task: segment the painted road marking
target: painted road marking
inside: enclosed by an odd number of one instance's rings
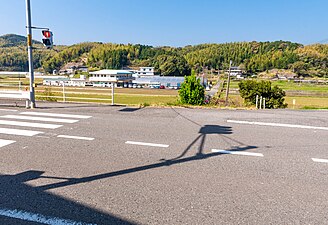
[[[1,128],[0,129],[0,133],[3,134],[17,135],[22,136],[32,136],[43,133],[44,132],[37,131],[25,130],[17,129]]]
[[[26,122],[14,121],[0,120],[0,124],[3,125],[7,125],[20,126],[29,127],[40,128],[55,129],[60,127],[63,125],[51,124],[35,123]]]
[[[40,214],[27,212],[20,210],[0,209],[0,216],[11,217],[9,218],[14,218],[26,221],[34,222],[51,225],[73,225],[71,224],[80,225],[92,225],[88,223],[79,222],[71,220],[56,218],[58,217],[53,217],[45,216]]]
[[[6,111],[13,112],[17,112],[18,110],[4,109],[0,109],[0,111]]]
[[[93,117],[91,116],[80,115],[66,114],[61,114],[51,113],[35,112],[23,112],[19,114],[30,115],[45,116],[56,117],[69,118],[86,119]]]
[[[270,126],[279,127],[299,128],[304,129],[311,129],[324,130],[328,130],[328,127],[321,127],[311,126],[301,125],[291,124],[273,123],[257,122],[245,121],[231,120],[227,120],[228,123],[248,124],[251,125]]]
[[[264,157],[264,155],[260,153],[247,152],[235,151],[220,150],[218,149],[212,149],[212,152],[215,153],[229,154],[238,155],[251,156]]]
[[[15,141],[10,140],[6,140],[0,139],[0,147],[3,147],[10,144],[14,143]]]
[[[328,163],[328,159],[321,159],[317,158],[313,158],[311,159],[315,162]]]
[[[148,146],[157,147],[161,147],[165,148],[169,147],[169,145],[161,144],[149,143],[141,142],[127,141],[124,143],[128,144],[137,145]]]
[[[10,115],[6,115],[4,116],[0,116],[2,118],[18,119],[25,120],[42,121],[50,122],[67,123],[74,123],[79,121],[77,120],[67,119],[63,119],[43,117],[34,117],[28,116]]]
[[[59,135],[56,137],[64,138],[73,139],[86,140],[90,140],[90,141],[95,139],[96,138],[87,137],[75,136],[63,135]]]

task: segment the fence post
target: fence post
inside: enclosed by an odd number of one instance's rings
[[[262,109],[262,98],[263,100],[262,96],[260,96],[260,100],[259,109]]]
[[[267,99],[263,98],[263,109],[266,109],[266,100]]]
[[[256,109],[258,109],[258,95],[256,95]]]
[[[111,83],[112,93],[112,104],[111,104],[113,107],[114,103],[114,82]]]
[[[63,102],[65,103],[66,102],[65,95],[65,85],[63,80],[62,84],[63,88]]]

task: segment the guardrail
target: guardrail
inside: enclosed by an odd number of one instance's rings
[[[13,91],[3,90],[1,91],[0,92],[0,98],[11,99],[21,99],[26,100],[26,108],[30,107],[29,106],[30,96],[30,92],[28,91]]]

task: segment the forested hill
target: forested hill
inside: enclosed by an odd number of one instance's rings
[[[0,46],[1,48],[6,47],[16,47],[20,45],[26,45],[27,43],[27,38],[24,36],[12,34],[5,34],[7,35],[0,36]],[[41,44],[43,43],[33,40],[33,44]]]
[[[232,60],[235,66],[239,66],[249,73],[256,73],[266,71],[272,69],[288,69],[292,70],[299,75],[306,75],[322,77],[328,76],[328,44],[319,44],[306,46],[296,43],[285,41],[277,41],[275,42],[245,42],[218,44],[204,44],[179,48],[171,47],[155,47],[143,45],[100,43],[82,43],[69,46],[55,46],[54,50],[47,50],[39,45],[34,51],[34,59],[36,68],[43,70],[50,73],[55,69],[59,69],[69,62],[81,62],[94,69],[120,69],[124,67],[154,66],[158,72],[164,75],[173,75],[178,76],[190,74],[192,69],[199,73],[203,68],[214,69],[227,69],[229,65],[229,61]],[[1,44],[2,37],[0,37],[0,70],[26,70],[27,62],[26,48],[20,38],[17,38],[17,45]]]

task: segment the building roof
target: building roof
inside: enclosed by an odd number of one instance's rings
[[[130,71],[126,70],[114,70],[105,69],[101,70],[92,72],[90,72],[90,74],[95,75],[113,75],[128,74],[134,74]]]
[[[153,76],[151,77],[144,77],[138,78],[133,82],[136,83],[165,83],[182,83],[184,81],[184,77],[180,77],[164,76]]]

